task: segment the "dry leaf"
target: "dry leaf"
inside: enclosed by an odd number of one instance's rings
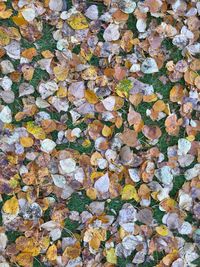
[[[135,201],[139,201],[139,198],[136,190],[134,186],[129,184],[127,185],[125,185],[125,186],[122,190],[121,194],[122,200],[129,200],[134,199]]]
[[[88,24],[87,20],[82,14],[78,12],[78,13],[71,15],[69,19],[67,21],[70,26],[75,30],[80,30],[88,28]]]
[[[54,244],[50,246],[47,251],[46,255],[48,260],[51,261],[55,261],[57,258],[57,248],[55,244]]]
[[[19,213],[19,205],[18,201],[16,197],[13,197],[11,198],[4,203],[3,207],[3,211],[6,213],[13,215],[15,215]]]
[[[153,140],[157,139],[161,137],[162,133],[159,127],[157,126],[148,125],[144,125],[143,129],[142,130],[142,134],[143,132],[144,136],[151,140]]]

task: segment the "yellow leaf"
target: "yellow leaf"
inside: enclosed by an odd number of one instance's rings
[[[12,17],[13,22],[18,26],[20,26],[28,24],[28,23],[24,18],[21,13],[20,11],[17,15]]]
[[[18,160],[18,156],[16,155],[9,155],[8,154],[7,159],[11,164],[17,164]]]
[[[136,190],[134,186],[130,184],[126,185],[122,190],[122,193],[121,194],[122,200],[129,200],[134,199],[135,201],[139,201],[139,198]]]
[[[31,254],[32,256],[36,256],[39,255],[40,251],[40,248],[36,242],[33,238],[28,238],[26,245],[26,246],[23,251],[23,252]]]
[[[170,115],[170,113],[171,113],[169,104],[167,102],[165,109],[162,111],[164,112],[168,115]]]
[[[195,140],[195,136],[194,135],[190,135],[186,137],[187,140],[192,142],[193,141]]]
[[[128,97],[130,89],[131,90],[133,86],[132,83],[132,81],[128,79],[124,79],[120,81],[118,85],[117,85],[115,89],[117,94],[121,97]]]
[[[106,256],[107,262],[111,263],[112,264],[117,264],[117,257],[115,251],[115,249],[113,248],[109,248],[111,249],[107,249],[106,252]]]
[[[50,238],[48,236],[44,236],[40,241],[40,249],[43,250],[47,250],[47,249],[49,246],[50,242]]]
[[[60,88],[59,86],[57,93],[56,91],[56,95],[60,98],[65,98],[67,95],[67,88],[62,86]]]
[[[20,140],[20,144],[24,147],[31,147],[33,144],[34,143],[32,138],[30,137],[21,137]]]
[[[167,236],[169,232],[167,227],[165,225],[161,225],[161,226],[156,227],[156,231],[159,235],[163,236]]]
[[[32,238],[28,238],[24,236],[21,236],[16,239],[16,245],[17,249],[25,253],[27,253],[31,255],[31,256],[35,256],[39,255],[40,251],[39,243],[38,243],[36,239],[31,237]]]
[[[85,97],[87,101],[91,104],[96,104],[99,100],[95,93],[91,90],[85,90]]]
[[[68,23],[71,27],[72,28],[76,30],[79,30],[88,28],[88,24],[87,20],[82,14],[78,12],[79,13],[73,14],[72,14],[68,20]]]
[[[55,244],[54,244],[52,245],[48,248],[48,249],[46,254],[47,258],[49,261],[53,261],[56,260],[57,256],[57,248]]]
[[[195,79],[194,83],[199,90],[200,88],[200,75],[198,75]]]
[[[95,171],[91,173],[90,179],[93,180],[98,178],[104,175],[104,174],[105,173],[96,171],[95,173]]]
[[[41,140],[46,138],[46,135],[43,129],[40,127],[36,125],[31,121],[27,123],[27,127],[26,127],[28,132],[32,134],[35,138]]]
[[[32,80],[34,73],[35,69],[31,66],[24,65],[23,67],[22,65],[22,68],[23,78],[28,81]]]
[[[177,250],[173,250],[172,253],[167,254],[162,260],[163,264],[166,266],[171,266],[172,263],[178,258],[178,254]]]
[[[175,208],[176,204],[177,204],[175,200],[171,198],[165,198],[160,204],[160,205],[165,211],[170,212]]]
[[[65,67],[61,65],[59,65],[55,67],[54,66],[53,71],[56,77],[59,81],[65,81],[68,75],[68,68]]]
[[[54,54],[49,50],[45,50],[41,52],[42,56],[45,58],[53,58]]]
[[[85,60],[89,61],[92,57],[92,53],[89,49],[89,51],[85,51],[85,50],[81,48],[80,54],[84,59],[85,57]]]
[[[40,248],[38,247],[31,247],[26,249],[22,252],[29,253],[33,256],[35,256],[39,255],[40,251]]]
[[[82,144],[83,147],[86,148],[90,147],[91,145],[91,141],[89,139],[85,139]]]
[[[77,242],[76,244],[72,246],[68,246],[65,250],[63,254],[63,256],[65,256],[69,258],[69,259],[73,259],[77,258],[80,254],[81,250],[80,245],[81,244]]]
[[[10,42],[10,38],[6,32],[3,28],[0,28],[0,44],[1,46],[5,46],[9,44]]]
[[[119,235],[122,240],[126,235],[127,234],[123,227],[120,227],[119,231]]]
[[[19,265],[21,266],[28,267],[32,267],[33,265],[33,257],[32,255],[28,253],[23,253],[23,252],[21,253],[16,256],[16,260]]]
[[[90,158],[90,161],[93,166],[97,166],[97,161],[100,159],[102,159],[102,155],[98,152],[97,151],[93,153]]]
[[[82,72],[82,75],[81,75],[84,80],[96,80],[97,78],[97,72],[95,67],[93,66],[90,67],[86,69]]]
[[[9,34],[10,38],[20,41],[21,39],[21,35],[18,29],[14,27],[9,27]]]
[[[5,19],[9,18],[12,14],[12,10],[10,9],[4,11],[0,11],[0,17],[1,19]]]
[[[102,130],[102,135],[105,137],[107,137],[111,135],[112,133],[112,132],[111,128],[106,125],[105,124]]]
[[[97,196],[97,190],[94,188],[89,188],[86,190],[86,194],[90,199],[95,200]]]
[[[15,215],[18,214],[19,210],[19,206],[17,198],[15,196],[5,202],[3,206],[3,211],[6,213]]]
[[[0,4],[0,11],[5,11],[6,9],[6,4],[1,1]]]
[[[115,102],[114,111],[116,111],[122,108],[124,104],[124,102],[123,98],[119,97],[116,96],[115,98]]]
[[[16,178],[12,177],[9,181],[9,184],[13,189],[16,188],[19,183],[19,182]]]
[[[89,246],[93,249],[97,251],[99,248],[101,243],[100,239],[96,236],[92,236],[94,237],[89,241]]]

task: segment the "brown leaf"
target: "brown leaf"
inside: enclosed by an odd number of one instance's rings
[[[160,137],[162,134],[162,133],[159,127],[158,126],[148,125],[144,125],[143,130],[142,128],[142,132],[145,136],[146,137],[151,140],[154,140],[160,138]]]
[[[131,147],[135,147],[139,145],[139,143],[137,139],[137,133],[134,131],[127,128],[126,128],[122,134],[120,134],[120,138],[123,142],[125,144]]]

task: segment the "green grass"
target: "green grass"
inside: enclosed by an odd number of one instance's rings
[[[77,229],[79,225],[79,222],[75,221],[73,221],[68,218],[68,219],[65,220],[64,230],[63,228],[62,233],[62,237],[71,237],[69,236],[73,237],[71,236],[75,233],[77,233]],[[78,233],[80,232],[79,230]]]
[[[71,211],[78,211],[79,213],[85,210],[87,210],[87,204],[88,206],[91,202],[91,201],[85,194],[85,193],[80,194],[76,193],[74,193],[70,198],[70,200],[68,202],[68,209]]]

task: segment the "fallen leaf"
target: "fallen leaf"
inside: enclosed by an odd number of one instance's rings
[[[67,21],[68,23],[71,27],[72,28],[75,30],[82,30],[88,28],[88,24],[87,20],[81,13],[77,12],[76,14],[72,14],[68,20]]]
[[[85,90],[85,97],[87,101],[91,104],[96,104],[99,100],[95,93],[91,90]]]
[[[142,130],[142,134],[143,132],[144,136],[151,140],[159,139],[161,137],[162,133],[159,127],[157,126],[148,125],[144,125],[143,129]]]
[[[46,255],[48,260],[51,261],[55,261],[57,258],[57,248],[55,244],[54,244],[50,246],[47,251]]]
[[[34,143],[33,139],[30,137],[21,137],[20,140],[20,144],[24,147],[32,147]]]
[[[113,248],[109,248],[111,249],[107,249],[106,252],[106,256],[107,262],[111,263],[112,264],[117,264],[117,257],[115,251],[115,249]]]
[[[134,199],[135,201],[139,201],[139,198],[136,190],[134,186],[130,184],[126,185],[125,186],[122,190],[121,195],[122,200],[129,200]]]
[[[160,225],[162,226],[159,226],[155,228],[157,233],[162,236],[167,236],[169,232],[168,233],[168,228],[164,225]]]
[[[64,66],[60,65],[57,65],[57,66],[53,68],[53,72],[54,72],[56,78],[60,81],[65,81],[68,75],[68,68]]]
[[[32,60],[33,58],[33,57],[37,56],[37,50],[33,47],[31,48],[29,48],[22,51],[22,56],[28,59]]]
[[[3,207],[3,211],[6,213],[15,215],[19,213],[19,205],[18,201],[16,197],[13,197],[11,198],[4,203]]]

